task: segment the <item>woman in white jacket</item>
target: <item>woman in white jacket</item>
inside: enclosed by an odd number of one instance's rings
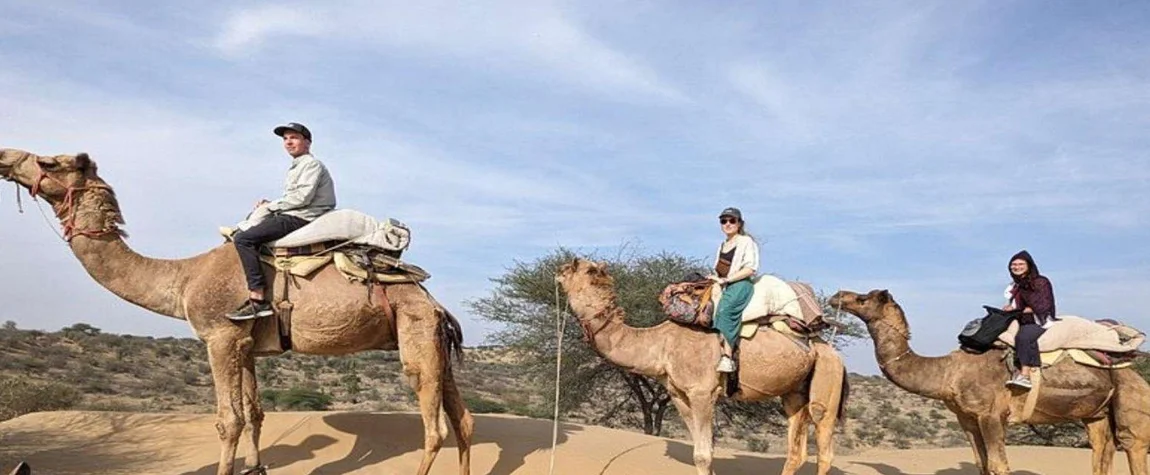
[[[712,326],[722,334],[722,355],[717,370],[721,372],[735,372],[734,351],[738,344],[742,313],[749,303],[753,293],[752,280],[759,267],[759,251],[757,243],[746,231],[740,210],[732,207],[724,209],[719,216],[721,228],[726,238],[717,251],[714,269],[716,273],[709,277],[723,288]]]

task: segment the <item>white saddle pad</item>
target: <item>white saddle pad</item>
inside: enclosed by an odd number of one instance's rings
[[[798,297],[793,289],[783,280],[772,275],[767,274],[756,277],[752,280],[753,294],[750,301],[742,314],[742,321],[746,322],[774,315],[784,315],[803,320],[803,314]],[[712,299],[717,309],[722,289],[717,286],[712,290]]]
[[[349,241],[388,250],[405,250],[410,241],[410,234],[403,224],[393,219],[381,221],[361,212],[349,209],[341,209],[327,213],[300,229],[278,240],[267,244],[271,247],[297,247],[325,241]]]

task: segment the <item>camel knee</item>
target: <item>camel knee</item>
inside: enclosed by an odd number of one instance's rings
[[[823,420],[827,413],[827,409],[825,405],[817,402],[811,402],[808,410],[813,423],[817,424]]]
[[[245,425],[244,420],[233,413],[228,412],[217,416],[217,421],[215,425],[220,440],[225,441],[233,441],[238,440],[243,431]]]

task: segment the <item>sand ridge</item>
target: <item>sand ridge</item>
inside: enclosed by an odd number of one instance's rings
[[[149,474],[214,475],[219,447],[212,414],[154,414],[66,411],[29,414],[0,424],[0,473],[5,473],[20,459],[30,462],[36,475]],[[410,474],[418,468],[423,429],[417,413],[281,412],[267,414],[262,438],[263,458],[273,475],[302,474]],[[691,446],[688,442],[593,426],[561,424],[555,473],[567,475],[632,475],[647,474],[694,475]],[[497,475],[546,474],[550,461],[551,421],[499,415],[477,415],[472,473]],[[977,475],[969,448],[876,451],[836,458],[834,474],[881,475]],[[1040,447],[1010,447],[1008,451],[1014,475],[1079,475],[1090,472],[1090,450]],[[783,456],[717,449],[713,469],[720,475],[779,473],[783,464]],[[431,472],[436,475],[458,474],[457,452],[450,438],[441,451]],[[1130,473],[1121,452],[1115,462],[1115,474]],[[814,474],[813,457],[800,474]]]

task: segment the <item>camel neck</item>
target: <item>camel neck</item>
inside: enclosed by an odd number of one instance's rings
[[[186,260],[164,260],[145,257],[131,250],[122,238],[109,236],[97,238],[78,236],[71,242],[71,248],[86,270],[99,284],[118,296],[138,306],[163,315],[182,319],[186,318],[181,303],[183,292],[184,278],[188,273],[184,271]]]
[[[900,322],[893,324],[883,323],[872,323],[867,326],[874,342],[876,358],[884,375],[893,383],[903,389],[922,396],[934,399],[943,399],[948,367],[945,363],[945,357],[926,357],[916,354],[910,347],[905,316]]]
[[[591,343],[602,356],[612,363],[634,373],[646,376],[657,377],[663,373],[659,357],[663,352],[666,339],[661,336],[661,327],[645,328],[636,328],[625,324],[623,311],[612,301],[602,305],[583,304],[577,299],[572,299],[571,305],[574,313],[590,334]]]

